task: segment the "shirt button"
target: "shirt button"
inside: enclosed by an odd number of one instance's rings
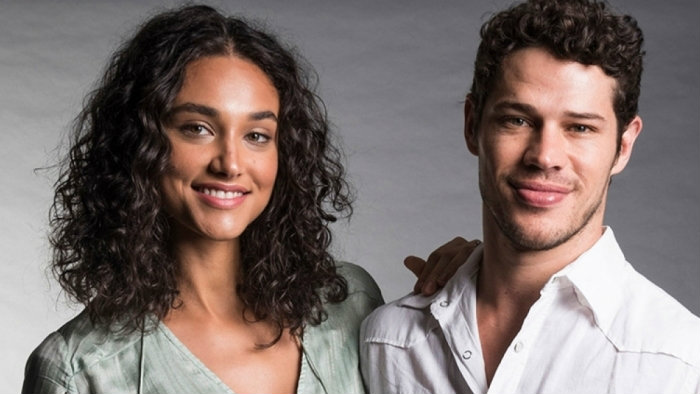
[[[439,305],[442,307],[447,307],[449,305],[449,301],[445,300],[441,301]]]
[[[524,348],[524,344],[520,341],[515,344],[514,349],[515,352],[518,353]]]
[[[464,352],[463,351],[462,357],[463,359],[468,360],[471,358],[472,354],[472,352],[468,350]]]

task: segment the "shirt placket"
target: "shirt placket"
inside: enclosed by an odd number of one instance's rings
[[[430,307],[431,313],[438,322],[447,343],[452,351],[452,356],[461,373],[462,377],[473,393],[485,393],[487,387],[484,372],[484,366],[475,318],[475,293],[473,288],[469,287],[458,299],[451,299],[446,296],[435,300]],[[459,377],[450,377],[453,385]]]
[[[542,290],[540,298],[531,307],[524,321],[520,330],[511,343],[504,354],[494,375],[488,390],[488,394],[509,394],[517,392],[519,386],[526,366],[531,353],[537,351],[534,347],[535,342],[540,333],[547,315],[549,314],[556,292],[555,286],[550,283]]]

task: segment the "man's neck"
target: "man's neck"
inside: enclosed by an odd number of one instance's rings
[[[484,227],[484,249],[478,279],[478,298],[483,302],[496,305],[504,302],[529,308],[539,296],[539,292],[551,277],[578,258],[581,254],[592,247],[602,235],[603,231],[602,224],[592,224],[561,244],[553,248],[545,250],[527,250],[516,245],[501,232],[496,225],[490,225],[485,222]]]
[[[602,234],[602,225],[595,224],[585,229],[558,246],[547,250],[526,250],[517,246],[503,234],[495,224],[484,221],[484,246],[482,260],[477,281],[477,321],[484,359],[487,380],[489,384],[507,348],[520,330],[531,307],[540,297],[540,292],[553,275],[575,260],[584,252],[592,247]]]

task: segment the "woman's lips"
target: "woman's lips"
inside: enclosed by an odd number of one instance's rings
[[[242,188],[238,187],[217,187],[206,185],[208,186],[202,186],[194,187],[194,189],[201,200],[205,202],[209,206],[220,209],[232,209],[243,203],[249,192]]]

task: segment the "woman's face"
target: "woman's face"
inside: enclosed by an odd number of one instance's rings
[[[230,240],[239,237],[246,228],[263,210],[268,203],[273,189],[278,165],[277,133],[279,106],[278,93],[265,73],[251,62],[234,56],[211,56],[196,60],[187,66],[183,86],[175,98],[172,110],[166,118],[164,126],[172,148],[169,166],[161,181],[164,208],[172,218],[174,234],[198,237],[214,240]]]

